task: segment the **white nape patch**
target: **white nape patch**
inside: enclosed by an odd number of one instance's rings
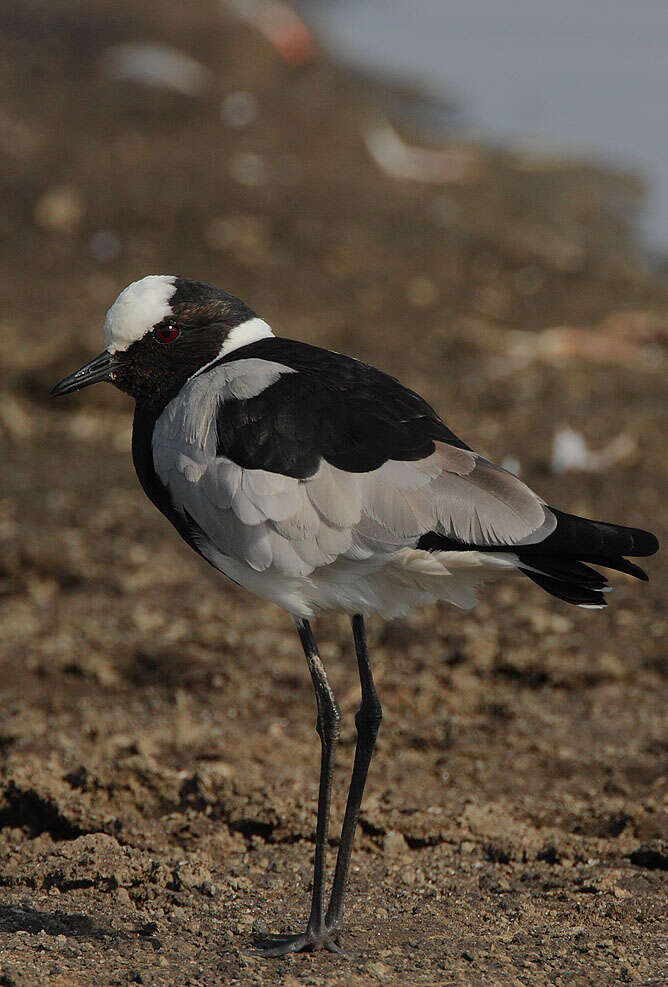
[[[176,275],[150,275],[127,286],[119,295],[114,303],[107,312],[104,325],[106,349],[111,353],[126,351],[132,344],[140,339],[158,323],[173,314],[169,303],[176,290]]]
[[[253,317],[230,330],[219,351],[215,358],[202,366],[192,377],[197,377],[203,374],[223,357],[233,351],[260,339],[274,336],[272,329],[265,321],[257,317]]]
[[[266,322],[258,317],[255,317],[240,324],[232,329],[223,343],[217,358],[227,355],[230,352],[244,346],[263,338],[270,337],[274,335],[272,330]]]

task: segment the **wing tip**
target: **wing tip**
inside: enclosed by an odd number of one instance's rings
[[[624,554],[640,557],[647,557],[656,554],[660,548],[660,544],[658,538],[651,532],[640,529],[632,529],[633,533],[633,551]]]

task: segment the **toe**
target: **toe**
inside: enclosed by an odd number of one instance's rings
[[[349,959],[348,956],[329,933],[318,935],[308,931],[297,935],[276,935],[260,937],[255,941],[252,954],[267,957],[277,957],[296,952],[315,951],[325,949]]]
[[[255,942],[252,952],[266,957],[276,957],[289,954],[289,953],[302,951],[308,947],[305,934],[295,935],[280,934],[263,937],[259,937]]]

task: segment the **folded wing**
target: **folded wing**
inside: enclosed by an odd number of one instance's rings
[[[537,543],[557,527],[554,515],[527,486],[508,472],[486,461],[458,441],[423,400],[376,370],[372,375],[373,402],[368,397],[370,368],[349,360],[346,379],[320,380],[314,392],[314,372],[254,357],[225,362],[194,378],[158,418],[152,439],[155,470],[174,504],[189,520],[198,549],[207,557],[220,552],[260,572],[273,567],[287,576],[306,576],[340,558],[379,566],[400,549],[417,547],[421,539],[431,536],[459,545],[491,549]],[[280,444],[271,445],[267,436],[280,434]],[[271,468],[260,468],[265,457]]]

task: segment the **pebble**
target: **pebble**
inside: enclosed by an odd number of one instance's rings
[[[391,830],[385,835],[384,842],[384,849],[387,854],[394,856],[403,856],[408,850],[408,846],[404,837],[400,832]]]
[[[387,965],[380,962],[375,962],[370,964],[368,968],[371,973],[381,981],[386,980],[391,976],[392,972],[391,968]]]
[[[117,890],[116,895],[116,901],[119,906],[123,908],[132,906],[132,902],[129,894],[126,888],[122,887]]]

